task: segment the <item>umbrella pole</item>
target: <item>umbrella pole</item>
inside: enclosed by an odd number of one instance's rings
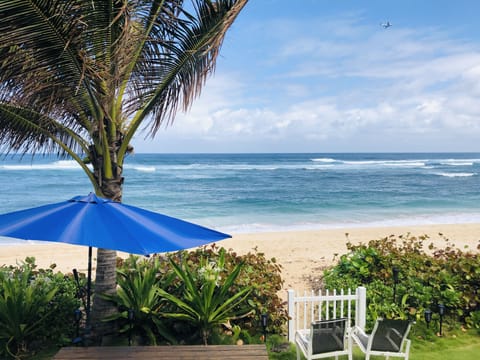
[[[87,292],[86,313],[86,328],[88,332],[90,329],[90,313],[91,293],[91,288],[92,268],[92,248],[93,247],[89,246],[88,259],[88,266],[87,287]]]

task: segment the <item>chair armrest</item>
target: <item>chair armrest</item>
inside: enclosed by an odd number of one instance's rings
[[[359,334],[364,336],[368,336],[362,328],[358,326],[353,326],[355,327],[350,328],[350,333],[353,334],[357,335]]]
[[[310,330],[308,329],[299,329],[301,330],[296,330],[295,334],[295,338],[300,338],[307,339],[309,338]]]
[[[310,330],[302,329],[304,330],[297,330],[295,333],[295,343],[297,350],[297,359],[298,357],[298,352],[300,351],[305,355],[303,356],[307,357],[309,342]]]
[[[354,328],[353,326],[350,336],[354,342],[358,345],[364,353],[367,349],[369,339],[369,335],[365,333],[363,329],[357,326],[355,326]]]

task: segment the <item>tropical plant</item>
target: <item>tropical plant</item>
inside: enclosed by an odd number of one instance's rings
[[[231,320],[245,315],[252,310],[247,307],[240,307],[252,290],[251,286],[245,286],[232,295],[230,290],[241,271],[243,263],[237,264],[225,279],[221,279],[225,274],[225,251],[221,251],[217,262],[212,262],[207,258],[201,259],[200,265],[195,272],[184,260],[179,266],[172,257],[170,263],[175,273],[181,280],[182,293],[181,297],[168,292],[163,289],[158,289],[159,294],[175,306],[171,311],[161,313],[165,317],[188,322],[199,331],[204,344],[208,345],[208,340],[216,326],[227,323]]]
[[[117,269],[118,289],[116,294],[107,294],[101,295],[106,299],[114,303],[119,311],[103,320],[117,322],[116,326],[120,334],[128,335],[130,338],[135,337],[139,338],[141,343],[146,343],[152,345],[157,345],[157,336],[161,336],[166,339],[171,343],[176,343],[176,339],[171,334],[160,318],[160,311],[162,307],[161,298],[159,292],[160,286],[167,286],[171,281],[171,277],[166,277],[161,279],[157,278],[160,266],[159,261],[156,257],[152,262],[135,256],[130,256],[124,263],[121,269]]]
[[[45,319],[49,316],[53,309],[48,306],[50,301],[52,300],[57,290],[55,286],[49,286],[44,282],[40,283],[32,280],[32,272],[28,269],[21,272],[15,273],[4,271],[0,271],[0,284],[1,288],[0,297],[0,343],[3,344],[5,352],[10,356],[15,357],[21,353],[27,352],[29,341],[33,339],[35,335],[45,330]]]
[[[74,320],[74,312],[79,306],[79,300],[76,296],[75,284],[71,275],[65,275],[59,272],[54,273],[55,264],[47,269],[38,269],[34,257],[29,257],[16,266],[6,266],[0,267],[0,355],[19,356],[34,352],[50,345],[61,346],[71,342],[75,331],[73,324]]]
[[[225,259],[225,269],[226,273],[230,273],[237,264],[243,263],[241,271],[230,290],[232,295],[246,286],[253,287],[246,300],[252,311],[248,315],[234,321],[235,324],[241,327],[243,340],[247,340],[244,335],[247,330],[251,336],[256,336],[261,328],[261,318],[262,314],[268,314],[267,331],[271,334],[281,334],[285,332],[285,325],[288,319],[288,315],[286,303],[279,295],[283,288],[283,281],[281,277],[282,266],[277,263],[275,258],[267,258],[264,253],[260,252],[255,248],[250,252],[240,255],[231,249],[226,249],[215,244],[205,246],[189,251],[181,251],[174,255],[179,263],[181,258],[188,263],[192,270],[200,265],[203,259],[209,259],[210,262],[217,262],[221,254],[224,253]],[[169,289],[169,291],[174,291],[174,289]]]
[[[161,126],[172,122],[179,107],[186,111],[214,69],[217,57],[226,32],[248,0],[69,0],[11,0],[0,2],[0,150],[5,153],[12,152],[28,153],[48,152],[71,158],[77,162],[91,181],[96,194],[118,201],[122,199],[123,167],[126,155],[134,151],[130,143],[139,128],[144,127],[153,136]],[[96,293],[110,293],[115,291],[115,252],[99,249],[97,254]],[[99,297],[95,297],[92,310],[92,325],[98,325],[111,305]],[[103,331],[97,326],[97,334]]]
[[[245,343],[255,343],[260,341],[264,330],[261,326],[261,314],[268,314],[267,330],[269,334],[283,334],[288,317],[285,302],[278,296],[283,284],[280,274],[281,266],[273,259],[266,259],[265,254],[255,251],[240,256],[233,251],[212,244],[191,250],[183,250],[163,256],[156,256],[140,260],[135,255],[125,259],[119,259],[117,276],[119,285],[119,293],[124,288],[130,289],[128,293],[136,294],[123,299],[117,296],[106,296],[114,301],[120,312],[112,316],[120,325],[120,329],[124,334],[128,334],[130,329],[127,319],[128,309],[141,308],[136,302],[142,303],[139,299],[148,298],[156,301],[149,301],[148,309],[155,308],[155,316],[159,315],[160,309],[164,312],[175,312],[179,310],[174,303],[162,301],[160,296],[150,296],[158,287],[180,299],[185,297],[185,288],[183,280],[177,276],[172,266],[171,260],[178,264],[186,263],[191,273],[196,274],[205,272],[205,263],[209,268],[215,264],[223,263],[223,269],[220,273],[220,277],[224,279],[234,270],[237,265],[241,264],[241,271],[229,289],[227,297],[235,295],[238,291],[250,286],[252,290],[248,293],[243,306],[248,306],[250,311],[244,316],[230,320],[211,335],[210,343],[236,343],[238,339]],[[186,321],[180,322],[170,318],[162,318],[162,324],[168,336],[161,336],[152,324],[148,325],[148,321],[141,320],[142,326],[150,326],[157,337],[157,342],[162,341],[185,343],[197,343],[200,337],[193,326]],[[149,281],[137,279],[137,276],[144,276],[145,268],[154,269],[157,278],[150,277]],[[195,276],[198,288],[203,287],[203,276]],[[132,323],[132,333],[141,334],[136,328],[135,320]],[[146,319],[145,316],[139,317],[134,310],[134,319]],[[148,286],[134,285],[138,282],[140,285],[147,282]],[[134,282],[135,284],[123,284],[127,282]],[[162,304],[155,304],[159,299]],[[173,335],[174,339],[167,337]]]

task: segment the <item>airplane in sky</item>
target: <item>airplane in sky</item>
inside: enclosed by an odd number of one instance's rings
[[[381,23],[381,26],[386,29],[387,28],[391,27],[393,25],[388,21],[384,23]]]

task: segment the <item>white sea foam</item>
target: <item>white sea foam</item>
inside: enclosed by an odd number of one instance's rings
[[[476,164],[476,163],[480,163],[480,159],[442,159],[437,161],[440,165],[455,166],[472,166]]]
[[[480,162],[480,159],[439,159],[435,160],[425,159],[376,160],[344,160],[326,157],[324,158],[311,158],[309,163],[302,162],[294,163],[272,163],[266,164],[244,163],[202,163],[180,164],[167,164],[157,163],[153,165],[131,164],[125,164],[125,168],[145,172],[165,171],[169,172],[174,171],[189,171],[193,170],[204,171],[216,170],[223,171],[265,171],[288,170],[318,170],[336,168],[373,168],[377,167],[386,168],[421,168],[428,169],[435,168],[439,166],[473,166],[476,162]]]
[[[314,158],[310,160],[316,162],[320,162],[331,163],[339,161],[331,158]]]
[[[246,222],[242,224],[224,224],[219,226],[219,221],[216,222],[216,228],[220,231],[232,234],[245,233],[280,232],[286,231],[321,230],[353,228],[388,227],[430,225],[443,224],[459,224],[480,223],[480,213],[456,213],[434,214],[418,214],[407,213],[403,214],[398,214],[394,217],[388,217],[364,219],[317,222],[308,222],[302,221],[294,222],[290,221],[274,222]]]
[[[426,164],[426,160],[366,160],[364,161],[343,161],[344,164],[358,166],[356,165],[365,166],[371,166],[394,167],[424,167]]]
[[[251,164],[191,164],[187,165],[159,165],[155,168],[160,171],[176,171],[199,170],[199,171],[206,170],[214,170],[237,171],[248,171],[252,170],[267,171],[272,171],[280,169],[299,169],[305,166],[303,165],[281,165],[267,164],[263,165]]]
[[[402,162],[385,162],[384,166],[391,166],[396,167],[394,166],[403,167],[423,167],[425,166],[425,162],[417,161],[404,161]]]
[[[480,159],[419,159],[383,160],[345,160],[330,158],[315,158],[310,161],[329,163],[336,163],[340,165],[359,166],[365,166],[369,167],[373,166],[390,167],[419,167],[428,168],[438,166],[473,166],[477,163],[480,163]]]
[[[326,165],[314,165],[302,167],[302,169],[307,170],[316,170],[331,169],[335,167],[335,165],[330,165],[324,164]]]
[[[440,172],[436,172],[432,174],[445,177],[469,177],[477,175],[476,173],[454,173]]]
[[[444,161],[446,162],[441,162],[442,165],[455,166],[473,166],[474,164],[474,162],[468,161]]]
[[[174,177],[178,179],[193,180],[214,179],[220,178],[216,176],[207,175],[195,174],[186,174],[184,175],[177,175]]]
[[[140,172],[146,172],[151,173],[156,171],[156,170],[155,166],[133,166],[133,169]]]
[[[18,171],[45,170],[80,170],[81,168],[77,162],[73,160],[61,160],[57,161],[54,161],[50,163],[40,164],[9,164],[0,166],[1,169],[8,170]]]
[[[189,165],[157,165],[156,168],[159,171],[178,171],[197,170],[201,171],[205,170],[238,171],[265,171],[288,170],[314,170],[329,169],[337,167],[377,167],[425,167],[425,163],[417,161],[332,161],[319,161],[318,163],[304,164],[306,163],[288,164],[207,164],[197,165],[193,164]]]

